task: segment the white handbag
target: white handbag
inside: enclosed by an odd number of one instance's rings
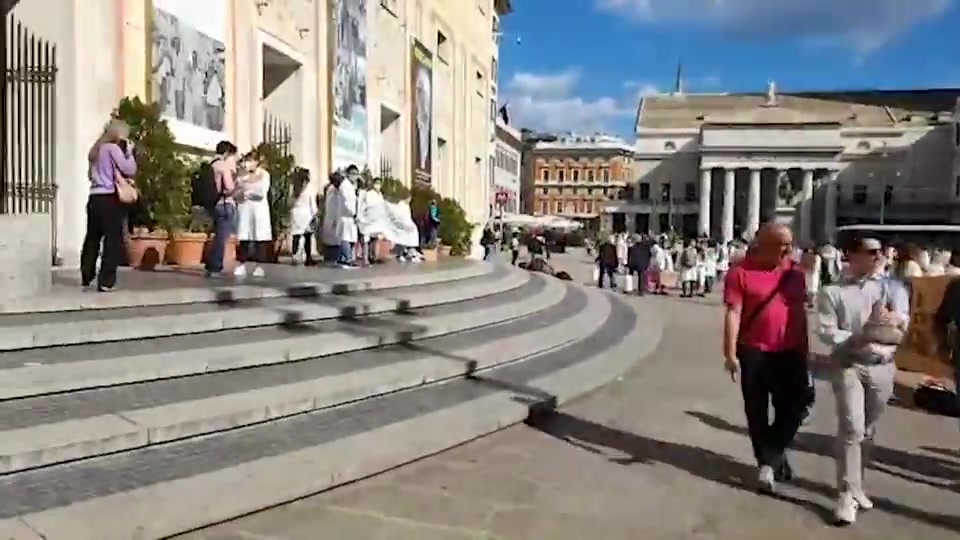
[[[625,278],[624,291],[628,293],[634,292],[634,276],[630,273],[626,273]]]

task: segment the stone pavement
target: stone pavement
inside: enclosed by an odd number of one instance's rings
[[[833,399],[828,386],[821,381],[812,423],[805,428],[791,457],[799,478],[776,498],[759,495],[751,487],[755,477],[738,390],[721,370],[718,298],[686,300],[652,297],[634,300],[638,309],[656,309],[670,320],[659,349],[619,381],[568,406],[535,426],[517,426],[408,466],[339,489],[186,536],[190,539],[357,540],[585,540],[830,539],[957,539],[960,535],[960,442],[955,421],[892,407],[883,419],[867,484],[877,508],[866,514],[852,528],[836,529],[827,524],[832,502]],[[570,255],[550,261],[572,272],[578,281],[589,279],[590,270]]]

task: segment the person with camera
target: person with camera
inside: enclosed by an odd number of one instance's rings
[[[819,338],[831,348],[832,385],[836,398],[838,422],[838,453],[836,457],[838,488],[838,497],[834,515],[838,525],[848,525],[855,522],[858,510],[868,510],[874,506],[863,490],[863,473],[867,464],[867,451],[874,438],[878,421],[894,391],[896,368],[894,357],[897,346],[905,336],[909,319],[909,296],[903,283],[885,276],[882,271],[883,247],[878,239],[865,238],[854,241],[848,252],[849,267],[837,283],[824,287],[818,296]]]

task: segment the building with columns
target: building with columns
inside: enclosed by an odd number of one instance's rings
[[[703,235],[724,239],[751,238],[762,222],[775,221],[791,224],[800,240],[813,241],[832,239],[837,225],[859,223],[952,223],[958,218],[953,165],[955,151],[955,106],[960,90],[836,92],[779,94],[772,82],[766,94],[668,94],[642,98],[638,111],[630,182],[617,199],[603,205],[604,223],[608,229],[660,233],[672,231],[688,236]]]
[[[617,197],[628,184],[633,157],[633,148],[625,141],[619,138],[605,135],[583,136],[570,135],[532,142],[524,156],[523,190],[528,213],[538,216],[558,216],[579,221],[591,228],[597,227],[603,206],[608,201]]]
[[[312,175],[314,190],[324,183],[332,169],[352,164],[411,183],[414,175],[414,137],[422,137],[426,150],[420,172],[443,195],[458,199],[470,220],[479,226],[489,218],[489,160],[494,148],[500,18],[511,11],[510,0],[470,0],[470,7],[442,0],[21,0],[5,3],[5,26],[22,25],[24,33],[4,33],[5,59],[15,71],[37,67],[17,65],[24,58],[38,64],[35,48],[44,45],[56,46],[55,81],[36,91],[52,93],[50,106],[31,117],[22,113],[4,117],[5,142],[17,133],[34,146],[9,153],[22,161],[45,161],[43,169],[5,159],[4,182],[22,167],[38,181],[57,185],[52,221],[54,250],[66,266],[77,266],[86,222],[87,152],[123,96],[136,96],[161,103],[164,114],[185,152],[205,155],[221,140],[232,140],[244,151],[264,141],[281,142]],[[6,94],[26,108],[29,91],[16,88]],[[416,45],[426,54],[413,55]]]

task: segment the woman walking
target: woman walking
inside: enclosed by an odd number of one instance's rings
[[[312,239],[318,213],[317,197],[307,189],[310,182],[309,172],[301,169],[294,178],[293,191],[294,202],[291,213],[292,255],[295,264],[303,263],[307,265],[313,265]],[[299,253],[302,242],[304,254],[301,258]]]
[[[238,223],[237,234],[241,249],[240,263],[234,271],[235,277],[243,277],[247,275],[246,263],[253,263],[252,277],[264,277],[265,273],[260,264],[267,262],[267,246],[272,240],[271,217],[268,196],[271,180],[269,173],[261,166],[259,154],[252,152],[243,157],[241,164],[242,173],[240,190],[240,200],[238,204]]]
[[[118,196],[117,182],[132,181],[137,168],[132,145],[129,140],[129,128],[123,120],[113,119],[108,125],[102,137],[89,152],[90,166],[90,193],[88,198],[86,231],[81,253],[81,280],[84,287],[90,286],[97,277],[97,289],[102,292],[111,292],[116,286],[117,269],[123,257],[123,234],[125,209]],[[100,259],[100,269],[97,273],[97,260]],[[101,258],[101,242],[103,247]]]

